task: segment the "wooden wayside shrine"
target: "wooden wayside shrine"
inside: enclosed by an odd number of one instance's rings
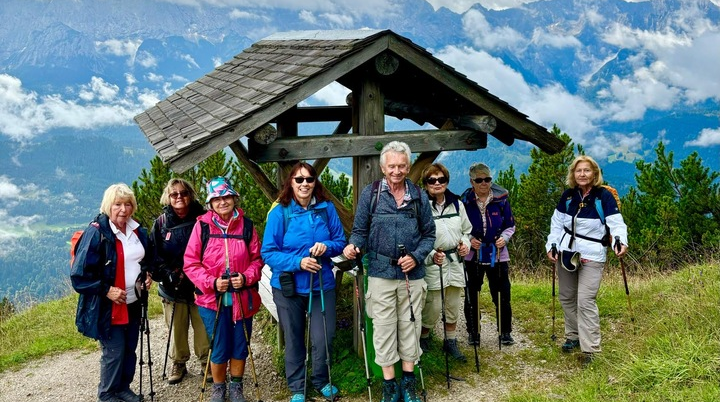
[[[134,118],[162,160],[177,172],[183,172],[228,146],[243,166],[251,173],[267,198],[274,201],[278,193],[277,183],[282,182],[291,166],[298,160],[313,160],[317,172],[322,172],[332,158],[353,157],[352,181],[355,205],[362,188],[382,176],[379,164],[379,150],[392,139],[406,142],[414,153],[419,153],[408,177],[417,183],[424,168],[433,162],[442,151],[486,149],[488,134],[509,146],[517,140],[528,141],[547,153],[557,153],[565,146],[561,140],[514,108],[408,39],[388,30],[355,30],[351,31],[305,31],[277,33],[261,40],[196,81],[189,84]],[[350,91],[343,106],[299,106],[302,102],[334,81]],[[385,116],[411,120],[424,127],[428,124],[438,129],[389,132],[385,131]],[[298,136],[298,124],[333,121],[336,125],[333,132]],[[346,232],[351,231],[354,213],[335,198],[335,204]],[[258,165],[267,162],[279,163],[278,177],[268,178]],[[357,345],[357,322],[356,318],[356,351],[363,352]],[[240,140],[247,136],[247,146]]]

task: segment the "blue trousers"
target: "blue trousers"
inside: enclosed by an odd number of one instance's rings
[[[213,340],[211,358],[211,362],[215,364],[226,364],[231,358],[237,360],[245,360],[249,354],[248,344],[252,336],[252,327],[253,317],[247,317],[243,320],[233,321],[233,306],[221,306],[220,314],[218,315],[216,311],[203,307],[198,308],[199,314],[203,321],[207,334],[208,340]],[[216,315],[218,319],[216,331],[213,338],[212,332],[215,325],[215,321]],[[247,335],[248,339],[245,338],[245,330],[247,330]]]
[[[100,382],[98,388],[98,399],[102,401],[112,399],[116,392],[128,390],[135,374],[137,358],[136,351],[138,345],[141,313],[140,302],[135,302],[128,305],[129,323],[125,325],[110,325],[110,339],[100,341],[101,348],[100,371]]]
[[[305,345],[306,315],[310,296],[304,295],[297,295],[290,297],[285,297],[280,289],[273,288],[273,299],[276,305],[280,324],[284,332],[285,350],[285,369],[289,390],[293,393],[303,393],[305,386],[305,371],[309,368],[305,367],[305,358],[307,351]],[[325,354],[325,334],[321,309],[320,292],[314,292],[312,299],[312,310],[310,326],[310,335],[312,360],[312,375],[311,382],[316,389],[322,389],[329,381],[329,374],[326,360],[331,358]],[[335,335],[336,319],[336,295],[334,290],[324,291],[324,299],[327,330],[327,341],[332,356],[332,341]]]

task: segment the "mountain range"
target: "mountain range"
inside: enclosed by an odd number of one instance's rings
[[[261,39],[278,31],[345,29],[389,29],[408,38],[548,129],[555,124],[600,161],[606,177],[623,192],[634,183],[635,161],[654,159],[653,149],[660,140],[680,159],[696,151],[711,170],[720,170],[720,74],[720,8],[717,0],[598,1],[584,0],[485,0],[480,2],[443,0],[332,0],[328,1],[244,0],[3,0],[0,10],[0,170],[0,297],[40,299],[67,291],[67,285],[49,286],[44,277],[67,277],[66,235],[95,216],[103,190],[114,181],[133,182],[155,153],[131,118]],[[486,161],[496,170],[512,165],[522,173],[530,163],[528,143],[508,147],[491,140],[485,150],[440,155],[454,178],[463,177],[471,162]],[[347,89],[333,84],[304,102],[309,105],[343,104]],[[332,169],[351,173],[348,159],[331,162]],[[413,123],[388,119],[388,130],[405,129]],[[465,180],[452,180],[451,189],[458,192],[465,188]],[[317,127],[300,128],[316,134]]]

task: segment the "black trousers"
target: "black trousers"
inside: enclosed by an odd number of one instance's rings
[[[497,262],[493,268],[488,264],[479,264],[470,261],[466,261],[467,287],[467,296],[464,306],[464,312],[468,334],[473,335],[478,333],[478,316],[477,307],[478,295],[483,284],[484,277],[487,276],[490,291],[497,315],[498,311],[498,289],[500,293],[501,323],[501,333],[509,333],[512,331],[511,286],[509,278],[509,267],[507,262]]]

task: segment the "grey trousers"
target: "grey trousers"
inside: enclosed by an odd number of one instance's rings
[[[579,340],[582,352],[596,353],[601,351],[600,343],[601,341],[599,312],[596,301],[601,281],[605,263],[592,261],[583,262],[581,268],[574,272],[569,272],[562,267],[559,262],[556,267],[559,283],[559,299],[564,312],[565,328],[565,338],[573,340]]]
[[[273,288],[273,299],[276,304],[280,325],[284,332],[285,350],[285,371],[289,390],[293,393],[303,393],[305,386],[305,371],[308,369],[305,364],[305,359],[307,351],[305,346],[306,316],[309,300],[309,296],[298,295],[291,297],[285,297],[280,289]],[[310,334],[312,373],[311,381],[313,386],[319,390],[329,383],[329,374],[326,359],[332,358],[326,355],[325,348],[325,333],[321,308],[320,292],[314,292],[312,299],[312,304],[310,328]],[[332,356],[332,341],[335,337],[336,323],[336,294],[334,289],[324,292],[325,315],[327,330],[327,341]]]

